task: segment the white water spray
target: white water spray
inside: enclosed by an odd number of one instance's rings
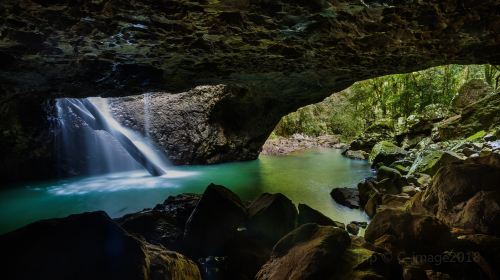
[[[141,169],[141,165],[153,175],[162,175],[166,173],[169,165],[165,156],[149,141],[141,135],[119,124],[112,116],[106,99],[97,97],[84,99],[65,98],[56,100],[56,106],[60,128],[56,142],[61,151],[60,159],[65,160],[65,165],[70,166],[77,173],[98,174]],[[86,165],[86,169],[81,165]]]

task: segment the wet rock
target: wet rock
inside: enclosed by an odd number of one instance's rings
[[[346,228],[347,232],[353,235],[357,235],[359,232],[359,227],[358,225],[353,223],[348,223],[350,224],[347,224]]]
[[[333,220],[324,215],[320,212],[312,208],[305,204],[299,204],[298,207],[299,214],[298,215],[297,224],[300,225],[308,223],[314,223],[323,226],[333,226],[341,228],[345,228],[344,224]]]
[[[268,244],[273,245],[283,236],[295,228],[298,214],[294,204],[286,197],[282,193],[275,194],[263,193],[248,206],[248,211],[249,217],[247,226],[249,233],[262,240]]]
[[[197,266],[190,260],[178,253],[166,250],[162,247],[149,244],[142,242],[130,235],[114,222],[103,212],[93,212],[81,214],[72,215],[65,218],[45,220],[34,223],[12,232],[0,236],[0,242],[5,266],[2,274],[9,279],[159,279],[201,279]]]
[[[357,189],[351,188],[336,188],[332,190],[330,194],[333,199],[338,203],[342,205],[346,206],[350,208],[355,209],[359,208],[359,192]]]
[[[320,279],[335,272],[336,267],[332,265],[340,260],[344,252],[349,246],[351,241],[347,232],[339,228],[319,226],[315,224],[304,224],[288,234],[279,241],[275,246],[272,253],[271,258],[261,269],[255,278],[260,280],[269,279],[277,280],[281,279],[294,280]]]
[[[409,253],[424,253],[441,252],[449,247],[453,240],[450,233],[450,229],[443,223],[434,217],[425,215],[414,215],[404,211],[398,210],[386,209],[376,214],[368,226],[365,232],[365,239],[370,242],[377,244],[386,243],[385,247],[390,249],[393,253],[397,254],[403,251]],[[388,240],[382,243],[382,239]]]
[[[224,253],[234,240],[239,228],[244,227],[247,220],[247,210],[239,198],[233,192],[222,186],[210,184],[206,189],[196,207],[186,223],[184,235],[184,242],[188,248],[190,253],[199,256],[214,256],[223,255]]]
[[[380,164],[388,166],[395,162],[395,161],[403,159],[407,152],[403,149],[388,141],[381,141],[376,144],[373,148],[370,153],[369,159],[373,166],[378,166],[376,165]]]

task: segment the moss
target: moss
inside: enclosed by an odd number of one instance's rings
[[[474,141],[480,139],[482,139],[485,135],[486,137],[487,132],[483,130],[480,131],[468,137],[466,140],[470,141]]]
[[[423,173],[432,176],[442,167],[449,164],[461,161],[462,157],[455,153],[454,152],[446,151],[432,150],[434,151],[427,151],[419,155],[410,169],[409,174],[418,173]]]
[[[405,151],[391,142],[387,141],[379,141],[373,148],[369,156],[369,160],[374,163],[375,158],[381,154],[386,154],[384,155],[393,154],[405,153]]]

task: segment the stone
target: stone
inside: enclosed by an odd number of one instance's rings
[[[345,156],[349,158],[355,159],[364,160],[368,159],[369,154],[367,152],[360,150],[347,150],[342,154]]]
[[[398,170],[385,166],[381,166],[377,171],[377,180],[381,181],[382,180],[387,179],[399,189],[403,186],[407,184],[406,180],[401,174]]]
[[[357,235],[359,232],[359,227],[358,225],[353,223],[348,223],[350,224],[347,224],[346,228],[347,232],[353,235]]]
[[[149,243],[163,246],[171,250],[178,251],[182,250],[183,233],[184,231],[183,227],[177,227],[173,218],[166,214],[158,211],[147,211],[145,212],[141,212],[134,214],[130,214],[125,218],[120,219],[119,224],[128,232],[145,240]]]
[[[186,222],[198,203],[201,196],[198,194],[184,193],[177,195],[173,196],[169,196],[164,202],[155,206],[153,210],[162,212],[166,214],[174,219],[177,226],[184,228]]]
[[[210,184],[204,192],[196,207],[186,222],[184,234],[184,242],[188,248],[187,248],[190,253],[198,256],[223,255],[226,250],[230,248],[239,228],[245,227],[247,220],[247,211],[240,198],[228,189],[219,185]]]
[[[374,195],[379,193],[379,190],[375,187],[376,183],[375,178],[366,178],[366,179],[362,181],[357,185],[359,196],[359,205],[364,208],[368,200]]]
[[[433,140],[438,141],[443,141],[453,139],[460,139],[466,136],[471,136],[480,131],[492,131],[500,122],[500,109],[500,94],[496,93],[492,93],[461,109],[461,114],[453,116],[438,123],[432,135]]]
[[[2,275],[9,279],[187,279],[201,279],[200,273],[196,264],[182,255],[159,246],[151,245],[131,236],[103,212],[90,212],[56,219],[44,220],[30,224],[17,230],[0,236],[0,241],[4,263]]]
[[[294,204],[287,197],[280,193],[274,194],[264,193],[254,200],[248,207],[248,212],[249,216],[247,226],[249,233],[259,239],[264,241],[272,246],[282,237],[295,228],[298,214]]]
[[[395,161],[403,159],[407,152],[403,149],[388,141],[381,141],[376,144],[373,148],[369,155],[369,159],[373,166],[377,166],[377,164],[381,164],[389,166]]]
[[[316,224],[304,224],[288,234],[284,237],[274,246],[271,258],[261,269],[258,273],[255,279],[260,280],[270,279],[277,280],[295,280],[320,279],[326,275],[332,274],[337,268],[331,264],[339,261],[351,242],[348,233],[344,230],[334,227],[330,227],[320,226]]]
[[[331,192],[330,194],[333,199],[338,203],[342,205],[350,208],[355,209],[359,208],[359,191],[356,189],[343,187],[345,188],[334,188]]]
[[[452,101],[452,107],[456,110],[460,110],[472,104],[485,97],[494,90],[483,80],[481,79],[473,79],[468,81],[460,87],[457,94]]]
[[[457,154],[450,151],[442,151],[434,150],[432,151],[425,151],[419,155],[410,169],[409,174],[412,174],[416,172],[420,173],[424,173],[428,175],[433,176],[440,168],[451,164],[458,163],[464,160],[464,158]]]
[[[478,233],[493,234],[500,234],[500,192],[498,189],[498,182],[500,182],[500,168],[494,165],[487,164],[488,159],[482,159],[483,163],[465,163],[443,167],[435,176],[432,186],[425,191],[421,199],[422,205],[439,219],[451,227],[456,227],[468,229],[472,229]]]
[[[349,150],[356,151],[362,151],[369,154],[372,149],[378,142],[387,140],[388,141],[393,140],[393,132],[394,128],[391,122],[386,120],[379,120],[379,121],[371,125],[359,136],[350,143]]]
[[[299,214],[298,212],[297,225],[299,226],[303,224],[310,223],[314,223],[323,226],[333,226],[338,227],[344,229],[345,225],[340,222],[334,221],[326,216],[320,212],[312,208],[305,204],[299,204],[298,207]]]
[[[401,252],[412,253],[438,253],[450,247],[453,239],[450,233],[450,229],[443,223],[434,217],[426,215],[415,215],[405,211],[390,209],[386,209],[376,214],[368,226],[365,232],[365,238],[368,242],[377,243],[377,240],[387,235],[391,237],[390,242],[392,249],[392,253],[396,255]]]

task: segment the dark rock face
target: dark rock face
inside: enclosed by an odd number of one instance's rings
[[[489,164],[469,163],[464,164],[448,166],[441,169],[436,175],[431,187],[427,189],[420,200],[423,206],[445,223],[451,226],[474,230],[475,232],[496,235],[500,234],[500,194],[498,187],[500,180],[500,168]]]
[[[330,195],[336,202],[340,204],[354,209],[359,208],[359,192],[357,189],[353,188],[336,188],[331,191]]]
[[[196,207],[187,221],[185,226],[184,239],[185,244],[189,246],[188,250],[191,254],[200,256],[223,255],[234,240],[238,232],[238,228],[245,226],[247,218],[247,211],[239,197],[226,188],[222,186],[211,184],[206,189]]]
[[[249,217],[247,227],[251,235],[253,235],[262,240],[266,243],[272,246],[283,236],[295,228],[297,221],[297,211],[294,204],[286,197],[282,193],[274,194],[264,193],[256,199],[249,205],[248,210]]]
[[[332,264],[339,261],[344,252],[350,244],[351,240],[345,230],[333,227],[325,227],[314,224],[304,224],[284,237],[275,245],[270,259],[257,274],[256,279],[260,280],[269,279],[278,280],[319,279],[334,272],[335,268]]]
[[[343,229],[346,227],[342,222],[334,221],[321,213],[305,204],[299,204],[298,207],[299,212],[297,220],[297,224],[300,225],[308,223],[314,223],[323,226],[333,226],[338,227]]]
[[[255,158],[261,145],[282,116],[302,106],[320,101],[333,92],[344,89],[356,81],[387,74],[411,71],[448,63],[483,63],[500,64],[499,43],[497,32],[500,20],[497,14],[498,0],[465,3],[450,0],[437,3],[426,1],[379,1],[364,3],[360,1],[272,1],[240,1],[236,4],[228,1],[184,1],[174,0],[166,2],[136,1],[86,1],[66,3],[59,1],[20,1],[8,0],[0,3],[2,42],[0,49],[0,104],[23,100],[46,100],[62,96],[84,97],[91,96],[123,96],[153,92],[181,92],[199,85],[230,84],[245,89],[220,100],[209,115],[214,118],[200,129],[211,128],[195,135],[209,134],[210,146],[199,148],[207,155],[200,163]],[[31,142],[43,134],[29,130],[29,122],[21,122],[22,129],[0,136],[2,146],[19,148],[16,153],[2,153],[2,161],[18,157],[20,167],[29,163],[38,171],[46,167],[50,153],[32,153],[49,140]],[[188,152],[180,151],[179,161],[190,162]],[[10,130],[10,122],[1,123],[2,131]],[[369,151],[371,143],[354,149]],[[26,141],[27,136],[19,131],[29,131],[34,135]],[[0,119],[7,119],[8,113],[2,109]],[[191,139],[190,148],[201,142]],[[174,139],[184,138],[180,132]],[[23,114],[26,110],[19,110],[15,114]]]
[[[68,218],[46,220],[31,224],[18,230],[0,236],[1,252],[5,261],[3,271],[3,276],[12,279],[156,279],[160,275],[167,279],[201,279],[197,266],[191,261],[179,254],[154,245],[144,243],[131,236],[115,223],[103,212],[93,212],[69,216]]]
[[[440,252],[448,247],[453,240],[451,236],[449,228],[443,223],[434,217],[423,215],[413,215],[404,211],[387,209],[376,214],[366,230],[365,235],[366,240],[375,244],[384,244],[386,248],[395,253],[403,251],[410,253],[416,253],[423,252],[427,253],[434,252]]]

